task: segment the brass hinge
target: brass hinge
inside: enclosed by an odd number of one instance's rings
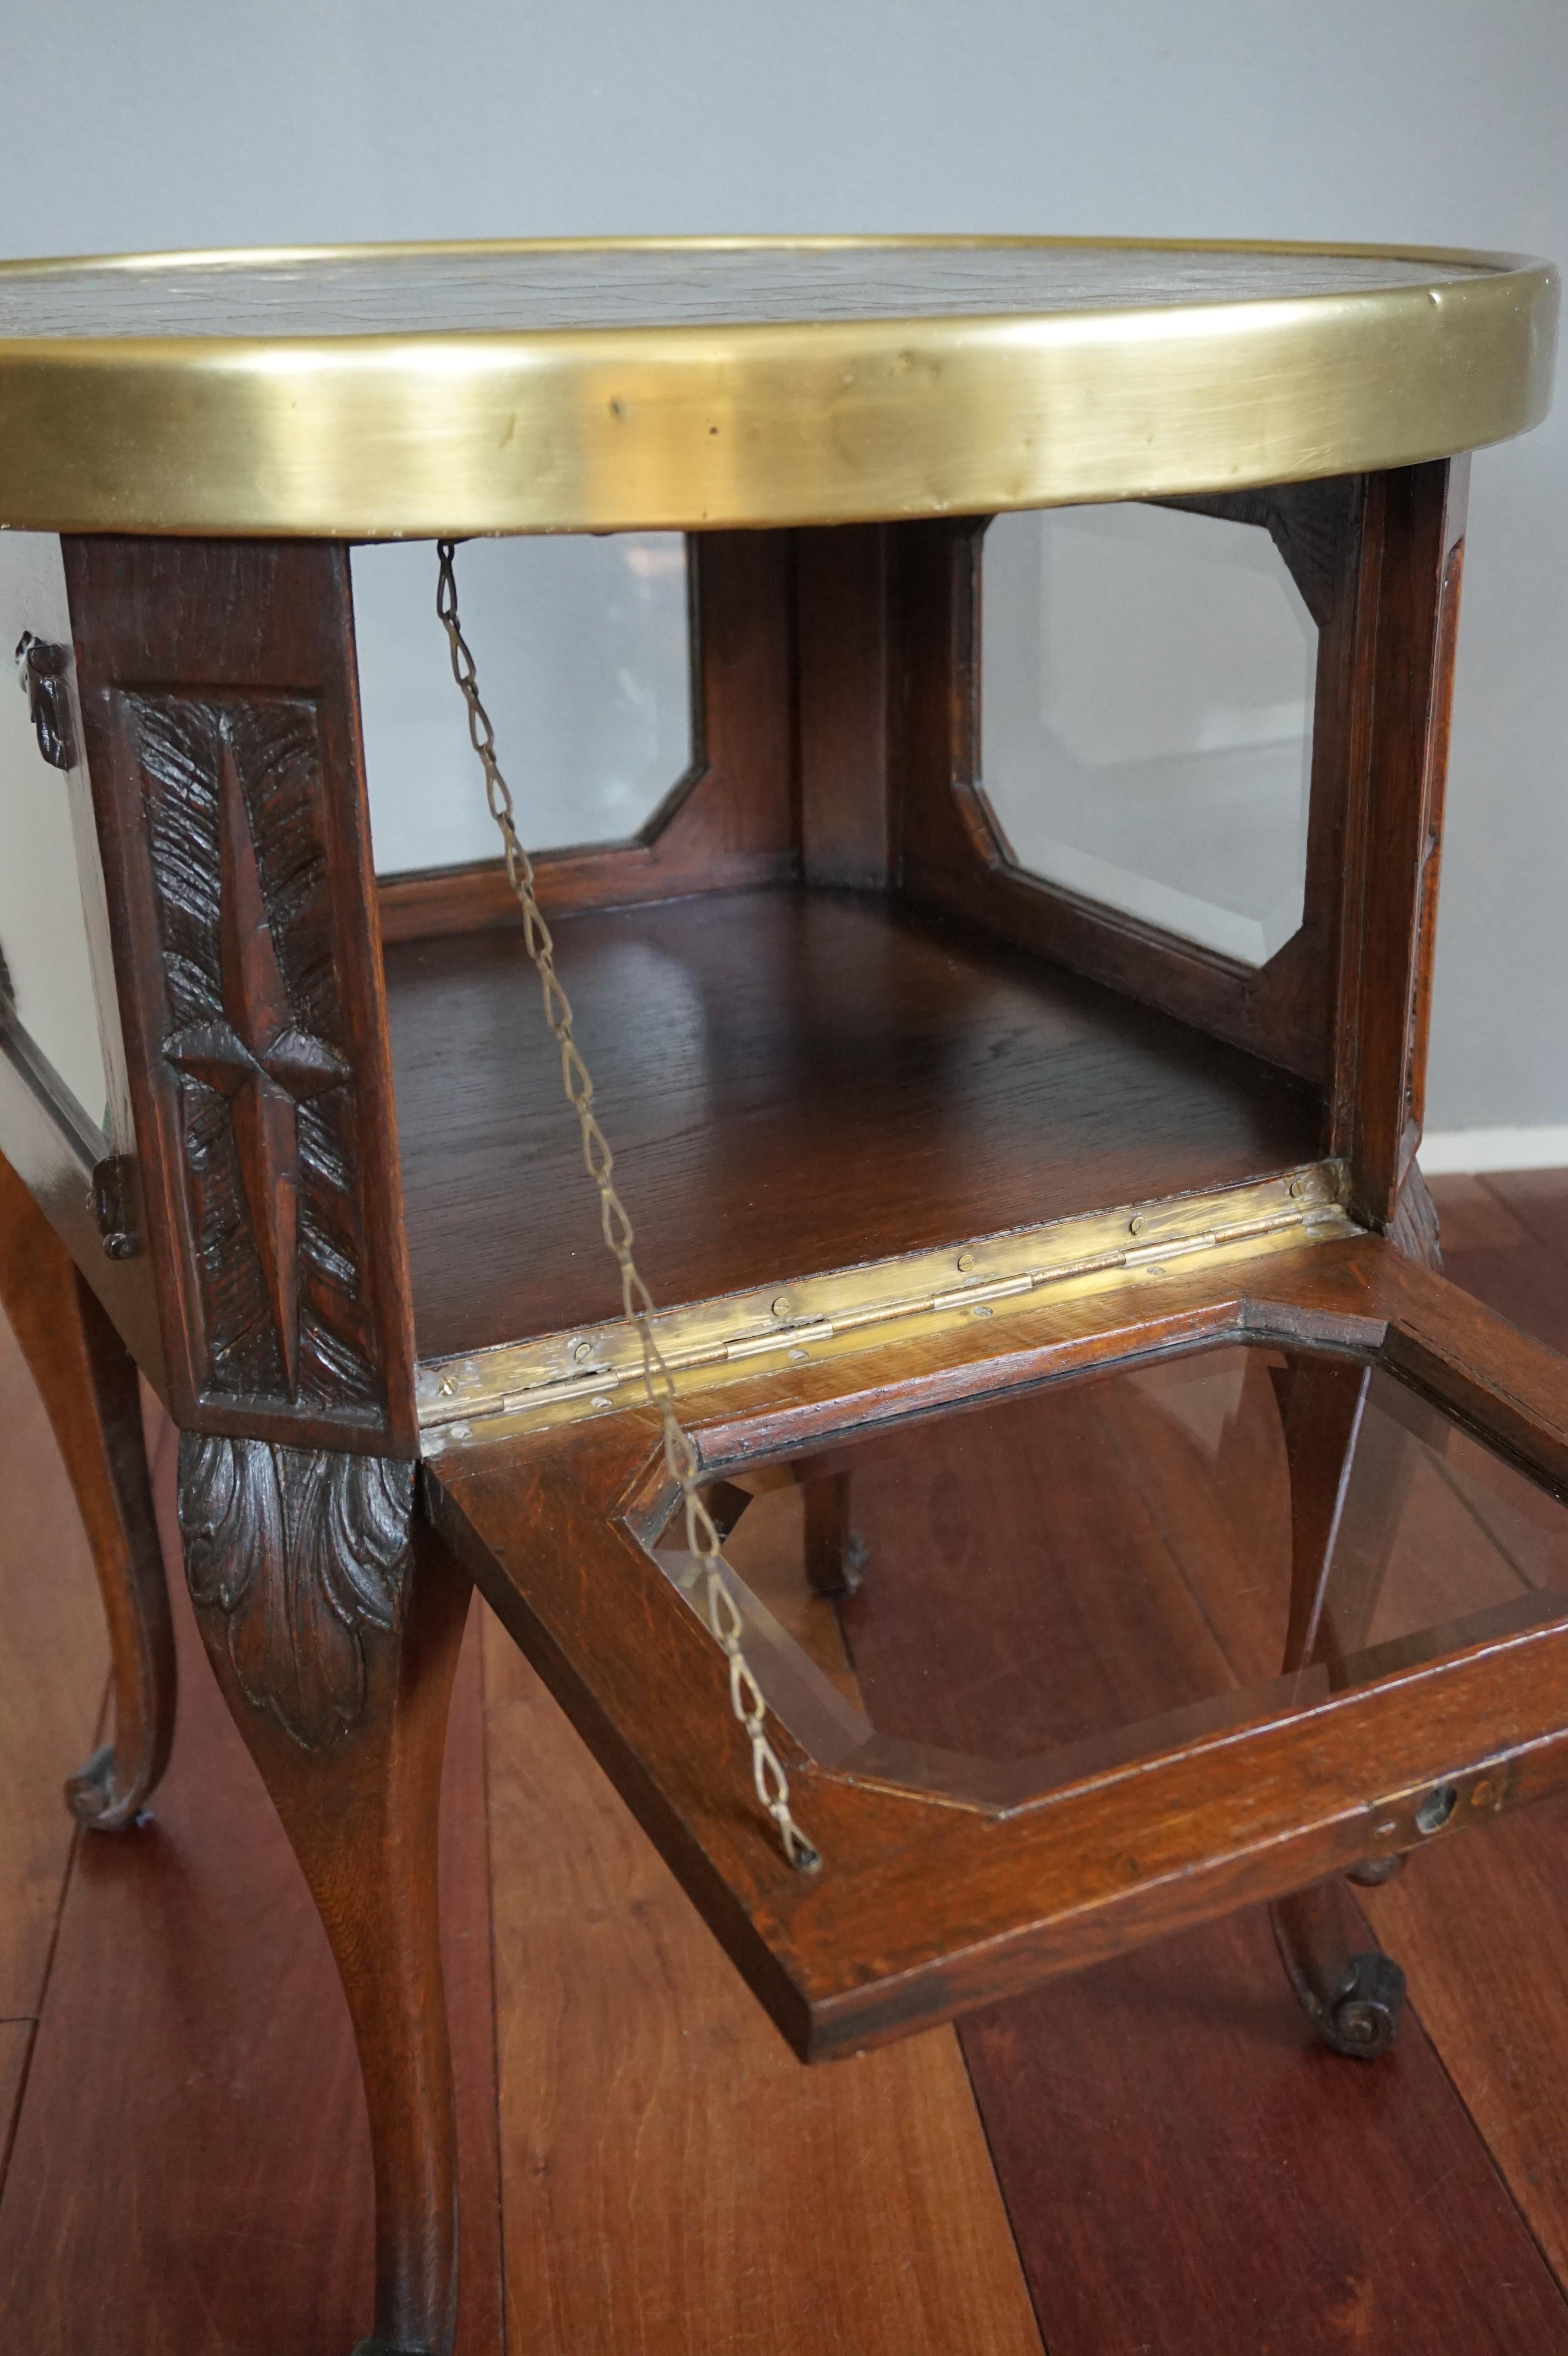
[[[869,1345],[905,1320],[982,1317],[1064,1281],[1159,1277],[1168,1263],[1203,1253],[1246,1248],[1299,1235],[1309,1240],[1353,1231],[1341,1207],[1344,1174],[1339,1163],[1313,1164],[1249,1186],[1090,1215],[674,1309],[654,1318],[659,1347],[673,1375],[715,1375],[770,1359],[798,1362],[848,1335]],[[642,1352],[635,1326],[622,1320],[423,1365],[418,1372],[418,1411],[426,1453],[498,1419],[597,1412],[642,1396]]]

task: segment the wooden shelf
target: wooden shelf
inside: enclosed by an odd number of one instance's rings
[[[1269,1175],[1322,1151],[1318,1094],[1298,1078],[936,915],[874,896],[785,889],[711,895],[556,921],[557,953],[648,1285],[661,1307],[1101,1207]],[[390,944],[386,962],[404,1187],[420,1355],[442,1355],[615,1316],[619,1294],[533,976],[515,931]]]

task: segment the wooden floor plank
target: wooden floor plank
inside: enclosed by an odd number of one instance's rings
[[[1559,1349],[1568,1349],[1568,1173],[1547,1171],[1435,1179],[1431,1189],[1438,1215],[1445,1274],[1520,1327]]]
[[[1445,1255],[1444,1271],[1450,1280],[1484,1301],[1517,1326],[1560,1351],[1568,1351],[1568,1265],[1540,1248],[1516,1248],[1456,1251]]]
[[[37,2011],[72,1844],[73,1826],[62,1797],[65,1780],[91,1751],[107,1685],[107,1644],[91,1558],[69,1483],[41,1403],[7,1324],[0,1315],[0,2021],[31,2019]]]
[[[1479,1249],[1510,1249],[1530,1245],[1530,1232],[1484,1178],[1472,1175],[1451,1175],[1433,1180],[1430,1189],[1438,1215],[1441,1247],[1445,1256]]]
[[[1124,1468],[1100,1408],[1104,1386],[1090,1383],[1054,1392],[1046,1409],[1029,1397],[905,1432],[858,1452],[852,1487],[854,1523],[871,1550],[866,1584],[838,1608],[848,1653],[872,1720],[882,1734],[1007,1759],[1099,1734],[1225,1691],[1234,1682],[1225,1659]]]
[[[1562,1928],[1568,1881],[1568,1799],[1559,1797],[1416,1858],[1394,1884],[1358,1894],[1381,1944],[1404,1965],[1421,2019],[1528,2222],[1560,2278],[1568,2283],[1568,1960]]]
[[[1420,2029],[1408,2024],[1393,2054],[1374,2066],[1347,2061],[1317,2045],[1285,1993],[1264,1917],[1255,1909],[1037,1992],[968,2026],[963,2041],[1052,2356],[1307,2356],[1349,2349],[1378,2356],[1548,2356],[1568,2348],[1568,2310]]]
[[[1558,1261],[1568,1265],[1568,1172],[1559,1169],[1489,1173],[1481,1183],[1489,1197],[1525,1229],[1529,1237],[1552,1253]],[[1445,1193],[1440,1215],[1445,1222],[1451,1217]]]
[[[1040,2343],[955,2042],[948,2029],[812,2072],[789,2053],[558,1709],[504,1636],[496,1637],[486,1659],[509,2346],[513,2356],[1040,2356]]]
[[[0,2188],[4,2183],[35,2025],[31,2020],[18,2019],[0,2022]]]
[[[121,2356],[341,2356],[368,2325],[371,2248],[368,2143],[345,2007],[324,1935],[255,1770],[222,1704],[196,1636],[181,1580],[175,1585],[183,1686],[174,1760],[149,1825],[120,1837],[85,1838],[69,1888],[0,2215],[0,2301],[12,2345]],[[477,1620],[460,1668],[443,1804],[446,1958],[455,2040],[465,2233],[460,2346],[465,2356],[493,2356],[499,2340],[498,2216]],[[172,1503],[165,1463],[158,1488],[167,1542]]]

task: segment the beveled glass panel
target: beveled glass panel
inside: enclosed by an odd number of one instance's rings
[[[459,549],[457,570],[463,620],[517,808],[519,831],[529,851],[621,841],[637,835],[691,766],[693,744],[687,552],[679,533],[474,540]],[[401,873],[496,857],[499,846],[435,608],[436,553],[430,542],[358,547],[351,560],[369,800],[378,873]]]
[[[1387,1375],[1371,1374],[1333,1552],[1311,1590],[1318,1635],[1306,1665],[1282,1675],[1292,1597],[1291,1493],[1279,1395],[1291,1381],[1339,1385],[1339,1414],[1362,1376],[1353,1362],[1315,1358],[1304,1375],[1264,1348],[1236,1346],[1033,1392],[914,1422],[869,1440],[818,1442],[809,1456],[734,1478],[711,1494],[731,1590],[747,1622],[746,1649],[771,1707],[816,1759],[907,1786],[1002,1805],[1223,1730],[1293,1715],[1403,1666],[1568,1615],[1568,1510]],[[656,1557],[677,1585],[690,1579],[681,1524],[671,1524]]]
[[[982,787],[1008,856],[1022,871],[1255,968],[1269,960],[1300,926],[1304,902],[1317,628],[1277,549],[1264,528],[1135,503],[1003,515],[983,541]]]
[[[43,756],[33,723],[19,652],[27,637],[69,649],[72,642],[59,539],[49,535],[0,533],[0,947],[20,1025],[91,1121],[109,1127],[109,1089],[78,859],[77,829],[85,814],[73,810],[72,783]],[[106,976],[101,1019],[117,1021]]]

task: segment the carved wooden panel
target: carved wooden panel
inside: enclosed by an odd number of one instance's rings
[[[97,738],[93,773],[133,1081],[150,1245],[157,1266],[175,1414],[184,1428],[391,1455],[413,1453],[411,1345],[389,1064],[357,723],[345,552],[326,545],[77,541],[68,551],[85,731]]]
[[[322,770],[315,705],[304,700],[127,694],[125,719],[138,751],[170,1023],[161,1051],[180,1088],[185,1173],[212,1390],[228,1395],[371,1405],[383,1396],[366,1315],[350,1054],[334,967],[325,851],[315,819]]]
[[[406,1462],[275,1446],[263,1441],[187,1434],[180,1447],[179,1509],[188,1584],[197,1607],[221,1620],[229,1657],[245,1697],[308,1751],[328,1749],[358,1723],[366,1702],[366,1643],[395,1631],[400,1620],[409,1569],[413,1469]]]

